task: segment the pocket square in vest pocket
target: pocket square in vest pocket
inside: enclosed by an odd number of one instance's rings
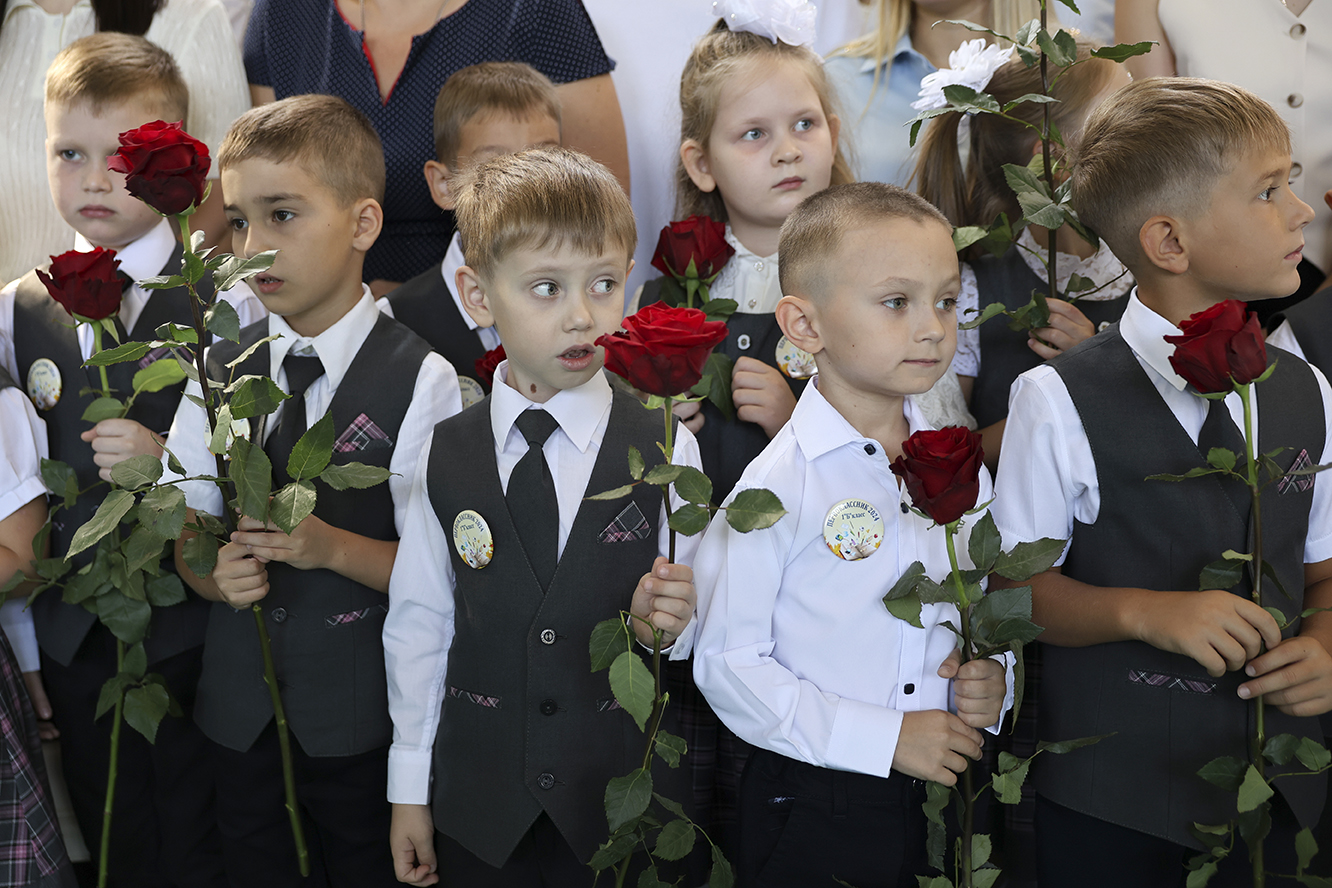
[[[393,440],[377,426],[365,413],[361,413],[337,438],[334,445],[334,451],[338,453],[360,452],[393,447]]]
[[[345,613],[326,616],[326,627],[331,628],[360,621],[368,617],[386,614],[388,610],[388,605],[376,605],[371,607]]]
[[[485,695],[461,689],[450,685],[447,690],[448,694],[451,698],[465,700],[485,708],[501,709],[501,697]]]
[[[603,543],[613,543],[633,541],[646,538],[651,532],[651,526],[640,510],[636,503],[631,502],[617,516],[598,536],[598,540]]]
[[[1294,492],[1304,493],[1314,487],[1315,474],[1293,476],[1288,474],[1282,477],[1277,487],[1278,493],[1283,495]],[[1293,472],[1309,468],[1313,465],[1307,449],[1302,449],[1287,472]]]

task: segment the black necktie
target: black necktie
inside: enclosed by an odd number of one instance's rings
[[[276,426],[268,437],[264,449],[272,461],[275,481],[280,484],[291,480],[286,470],[291,452],[297,442],[307,429],[307,419],[304,400],[304,396],[310,385],[325,373],[322,364],[317,356],[302,357],[289,353],[283,361],[290,397],[283,404]]]
[[[530,447],[516,464],[509,479],[506,500],[516,530],[543,591],[547,588],[555,571],[558,559],[559,509],[553,477],[542,450],[543,444],[558,426],[557,420],[544,410],[530,409],[520,414],[515,423]]]
[[[1213,448],[1226,448],[1236,455],[1236,470],[1243,472],[1246,459],[1246,451],[1244,439],[1225,405],[1225,399],[1209,400],[1208,414],[1198,436],[1198,448],[1205,458]],[[1247,528],[1251,503],[1247,486],[1237,479],[1230,477],[1217,477],[1223,489],[1232,502],[1243,523]]]

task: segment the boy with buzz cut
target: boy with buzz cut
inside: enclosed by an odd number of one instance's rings
[[[1113,733],[1092,747],[1038,761],[1035,767],[1037,863],[1041,886],[1184,886],[1184,861],[1201,848],[1189,826],[1224,823],[1236,816],[1236,797],[1198,777],[1198,769],[1221,755],[1247,760],[1255,696],[1266,695],[1268,737],[1284,733],[1323,739],[1316,716],[1332,708],[1332,614],[1297,619],[1302,609],[1332,606],[1332,484],[1321,474],[1300,483],[1271,485],[1262,492],[1263,552],[1288,596],[1266,591],[1263,604],[1280,609],[1291,623],[1283,633],[1269,612],[1252,602],[1247,577],[1233,588],[1197,591],[1201,570],[1227,550],[1250,552],[1250,499],[1244,485],[1212,476],[1170,483],[1145,479],[1202,466],[1214,446],[1242,452],[1243,409],[1238,395],[1204,401],[1168,362],[1180,322],[1226,299],[1249,301],[1287,296],[1297,289],[1304,228],[1314,213],[1291,192],[1288,128],[1270,106],[1241,88],[1204,79],[1156,78],[1127,85],[1091,114],[1073,170],[1073,199],[1083,221],[1102,236],[1138,281],[1120,323],[1018,379],[1013,389],[993,515],[1007,545],[1048,536],[1070,540],[1060,565],[1033,579],[1033,621],[1045,628],[1040,735],[1043,741]],[[1281,469],[1330,461],[1332,394],[1322,373],[1286,352],[1268,347],[1273,376],[1254,388],[1259,453],[1273,454]],[[1312,826],[1323,806],[1325,776],[1277,780],[1266,869],[1293,873],[1293,838],[1301,823]],[[1248,855],[1237,846],[1211,884],[1240,884],[1251,878]],[[1114,849],[1088,867],[1088,848]]]
[[[689,655],[694,603],[690,537],[677,540],[678,563],[667,563],[669,536],[660,491],[640,484],[626,500],[594,501],[584,498],[626,482],[628,446],[660,463],[661,415],[608,383],[597,338],[619,329],[637,232],[630,203],[610,171],[582,155],[555,147],[502,156],[474,167],[457,193],[459,229],[470,250],[455,279],[466,311],[481,327],[497,326],[507,348],[490,397],[436,427],[419,460],[403,539],[390,584],[391,609],[383,631],[395,739],[390,755],[388,796],[394,807],[391,840],[399,880],[416,885],[584,888],[594,881],[587,862],[608,835],[603,800],[608,780],[631,772],[641,761],[643,736],[611,697],[605,675],[589,671],[588,646],[593,625],[626,610],[663,630],[673,659]],[[697,443],[686,430],[676,429],[675,463],[699,467]],[[652,631],[634,619],[634,632],[650,653]]]
[[[900,886],[925,873],[924,779],[954,785],[968,758],[980,758],[983,729],[997,730],[1009,694],[1004,664],[991,658],[959,665],[955,635],[942,623],[960,620],[952,604],[925,605],[920,630],[888,613],[881,598],[914,561],[923,561],[927,575],[941,578],[950,569],[944,531],[909,509],[910,499],[889,468],[912,432],[930,427],[911,396],[927,391],[948,367],[955,350],[959,268],[947,220],[924,199],[887,184],[863,183],[831,187],[801,202],[782,226],[779,249],[782,298],[775,312],[785,337],[814,356],[819,371],[804,390],[790,421],[743,473],[735,489],[767,487],[779,497],[788,513],[770,528],[741,535],[722,519],[711,522],[696,558],[700,618],[694,676],[708,702],[728,728],[756,748],[743,775],[739,798],[738,881],[745,886]],[[981,466],[979,502],[989,500],[990,478]],[[842,549],[840,533],[863,544],[856,552]]]
[[[561,106],[553,85],[545,76],[528,65],[516,62],[488,62],[459,69],[442,85],[434,108],[434,135],[437,159],[425,161],[424,173],[433,201],[446,213],[454,212],[456,176],[466,165],[533,147],[559,146],[561,139]],[[478,401],[490,391],[490,381],[476,378],[475,362],[501,343],[494,327],[482,327],[465,312],[454,280],[457,269],[466,264],[460,234],[455,231],[442,264],[426,271],[389,293],[379,307],[421,336],[458,369],[464,408]]]
[[[239,343],[220,342],[208,351],[209,377],[229,379],[227,364],[264,338],[277,336],[235,367],[235,374],[267,375],[292,396],[250,432],[272,460],[275,486],[285,485],[291,449],[309,427],[331,412],[335,435],[332,463],[360,462],[392,470],[388,483],[366,490],[337,491],[318,481],[316,510],[289,534],[243,517],[207,578],[196,577],[176,551],[181,575],[212,606],[195,718],[212,743],[218,778],[218,813],[228,876],[234,886],[287,886],[300,882],[284,800],[280,749],[250,604],[262,601],[291,738],[298,796],[313,857],[330,885],[363,888],[396,884],[385,844],[390,812],[383,795],[390,731],[380,633],[388,604],[385,596],[421,443],[439,420],[461,409],[453,368],[407,328],[378,312],[361,275],[364,256],[380,232],[385,171],[380,142],[369,120],[338,97],[305,94],[251,109],[232,125],[218,153],[227,211],[238,255],[278,250],[273,266],[250,279],[271,315],[242,331]],[[183,398],[173,424],[174,451],[189,474],[213,474],[204,411]],[[225,503],[213,484],[190,482],[185,489],[190,508],[221,516]]]
[[[150,342],[164,323],[190,324],[192,312],[186,289],[146,290],[129,282],[180,271],[182,252],[173,235],[173,224],[127,192],[123,175],[107,170],[107,158],[119,149],[118,134],[160,119],[184,120],[190,96],[177,66],[168,53],[141,37],[105,31],[73,42],[58,54],[45,73],[46,168],[52,197],[62,218],[76,231],[70,247],[83,252],[99,247],[115,250],[126,285],[116,321],[121,337]],[[190,721],[208,610],[198,601],[155,610],[145,644],[150,670],[163,675],[188,717],[164,720],[154,745],[131,730],[123,733],[109,863],[112,881],[127,885],[220,884],[221,875],[205,741]],[[99,384],[96,372],[82,366],[94,347],[88,324],[75,328],[68,313],[53,300],[33,270],[0,291],[0,365],[34,399],[47,429],[50,456],[73,467],[82,490],[109,479],[111,467],[135,455],[162,453],[162,443],[183,386],[140,394],[126,416],[90,424],[81,418]],[[92,848],[100,842],[111,718],[93,719],[102,685],[117,670],[114,637],[85,607],[65,603],[54,590],[38,597],[29,613],[8,614],[16,636],[36,634],[41,666],[26,654],[21,665],[35,688],[39,668],[63,750],[62,766],[80,828]],[[102,486],[56,516],[50,536],[51,554],[64,555],[76,530],[91,518],[106,488]],[[109,384],[122,399],[132,391],[132,375],[151,361],[171,357],[166,349],[156,349],[139,362],[108,366]],[[224,294],[244,323],[263,317],[263,309],[245,287]],[[91,549],[73,559],[79,568],[93,559]],[[54,382],[55,399],[43,394],[41,381]],[[15,637],[18,651],[35,647]],[[4,606],[21,612],[22,600]]]

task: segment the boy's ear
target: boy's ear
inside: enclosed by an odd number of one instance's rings
[[[458,268],[455,274],[455,285],[460,299],[467,314],[482,328],[495,326],[495,319],[490,307],[477,271],[468,265],[463,265]]]
[[[353,247],[359,251],[366,252],[374,244],[382,230],[383,224],[383,211],[379,202],[372,198],[365,198],[356,202],[353,207],[355,222],[355,228],[353,240]]]
[[[1139,244],[1148,262],[1152,265],[1170,274],[1182,274],[1189,269],[1189,255],[1186,242],[1185,228],[1180,221],[1168,216],[1160,215],[1149,218],[1141,227],[1139,233]]]
[[[783,333],[791,343],[812,355],[819,353],[824,349],[817,327],[817,308],[813,302],[802,297],[791,295],[784,295],[778,303],[775,310],[776,319]]]
[[[716,187],[716,181],[710,173],[710,166],[706,153],[699,142],[693,139],[687,139],[681,145],[679,152],[682,163],[687,174],[696,186],[704,193],[712,192]]]
[[[453,174],[445,164],[434,160],[427,160],[424,165],[423,173],[430,190],[431,198],[435,204],[444,210],[455,210],[455,202],[448,185]]]

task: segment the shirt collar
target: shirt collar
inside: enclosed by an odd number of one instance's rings
[[[302,337],[293,330],[282,316],[269,314],[269,334],[281,336],[270,343],[270,376],[276,380],[284,359],[291,351],[299,355],[311,348],[320,360],[329,383],[330,394],[337,390],[351,363],[379,317],[379,311],[367,285],[363,285],[361,299],[341,318],[327,329],[315,337]]]
[[[885,67],[889,67],[902,56],[917,59],[929,70],[925,73],[931,73],[936,70],[933,65],[924,55],[914,49],[908,32],[902,35],[887,58],[882,63]],[[860,68],[861,73],[872,72],[881,64],[872,58],[866,58]]]
[[[116,252],[116,257],[120,262],[120,270],[136,281],[161,274],[176,245],[175,238],[168,219],[164,218],[146,233]],[[82,234],[75,234],[74,249],[80,252],[89,252],[95,248]],[[178,272],[179,268],[171,271]]]
[[[724,237],[727,243],[731,245],[735,251],[735,255],[727,264],[734,261],[738,264],[751,263],[759,260],[772,263],[775,267],[777,254],[775,253],[770,256],[759,256],[744,246],[735,236],[729,223],[725,227]]]
[[[1181,330],[1141,302],[1136,287],[1132,291],[1120,323],[1120,331],[1126,343],[1151,368],[1181,392],[1186,388],[1188,382],[1175,372],[1168,359],[1174,352],[1175,346],[1165,341],[1163,337],[1167,335],[1179,335]]]
[[[460,234],[455,231],[441,265],[441,273],[447,290],[450,294],[464,321],[470,330],[476,330],[479,326],[465,310],[459,294],[456,289],[456,271],[466,263],[461,244]]]
[[[790,424],[803,454],[809,461],[847,445],[862,449],[866,443],[878,444],[857,431],[826,399],[818,390],[816,375],[805,388],[792,415]],[[909,396],[904,399],[904,413],[908,423],[909,432],[933,428],[913,399]]]
[[[494,440],[501,449],[505,446],[519,414],[530,408],[544,409],[558,422],[561,430],[580,451],[586,453],[593,437],[612,401],[612,389],[603,372],[597,372],[586,383],[574,388],[560,391],[544,403],[533,402],[507,383],[508,360],[504,360],[497,366],[491,400],[491,423]]]

